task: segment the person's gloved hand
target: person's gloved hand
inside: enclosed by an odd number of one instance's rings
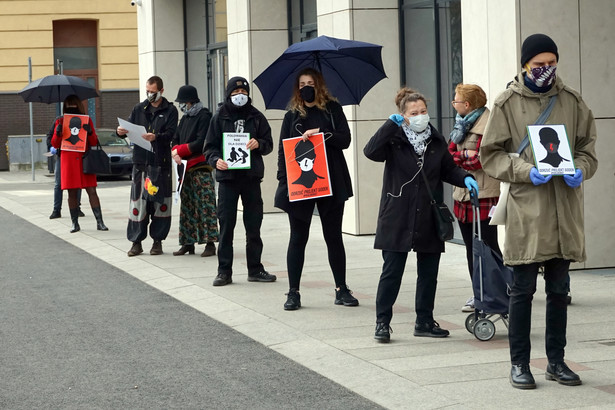
[[[55,147],[51,147],[49,151],[52,155],[56,155],[58,151],[57,150]]]
[[[388,118],[391,120],[397,125],[400,126],[404,122],[404,118],[402,115],[398,114],[393,114]]]
[[[63,125],[60,121],[57,126],[55,132],[55,134],[59,137],[63,136],[62,135],[62,131]]]
[[[82,127],[87,133],[88,136],[92,134],[92,130],[89,124],[85,123],[87,124],[83,124]]]
[[[467,176],[464,179],[464,183],[469,191],[473,197],[475,192],[476,197],[478,197],[479,188],[477,182],[473,177]]]
[[[530,179],[532,183],[536,186],[547,183],[552,177],[552,175],[544,176],[539,173],[536,167],[533,167],[530,172]]]
[[[567,185],[572,188],[576,188],[582,184],[583,180],[583,174],[582,170],[578,169],[577,168],[574,175],[563,175],[563,178]]]

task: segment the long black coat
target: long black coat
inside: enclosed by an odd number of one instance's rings
[[[399,252],[407,252],[411,251],[436,253],[444,251],[444,242],[437,237],[430,202],[430,198],[418,165],[418,157],[403,130],[392,121],[387,120],[364,147],[364,154],[371,160],[385,163],[383,186],[374,248]],[[431,137],[425,153],[423,171],[430,183],[430,187],[437,201],[441,201],[443,194],[443,181],[461,187],[465,186],[464,178],[470,175],[456,165],[447,148],[447,144],[442,135],[431,125]]]

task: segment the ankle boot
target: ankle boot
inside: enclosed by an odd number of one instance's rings
[[[92,210],[96,220],[97,224],[97,230],[106,231],[108,231],[108,229],[103,222],[101,208],[99,207],[93,207]]]
[[[78,208],[74,208],[76,209],[70,209],[70,213],[71,217],[72,225],[70,232],[71,233],[77,232],[80,231],[80,227],[78,221],[79,216],[78,212]]]
[[[178,251],[174,251],[173,254],[175,256],[180,256],[186,254],[186,253],[193,254],[195,253],[195,245],[193,244],[185,244],[187,245],[182,245]]]

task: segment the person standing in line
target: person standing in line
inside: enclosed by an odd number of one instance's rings
[[[455,95],[452,104],[457,113],[454,128],[450,135],[449,150],[456,164],[474,176],[479,186],[479,212],[478,219],[481,225],[481,232],[482,240],[493,250],[501,254],[498,242],[498,230],[496,225],[489,225],[489,212],[497,203],[499,196],[499,182],[485,174],[480,161],[479,152],[480,145],[489,116],[490,111],[485,105],[487,101],[486,95],[482,88],[477,85],[459,83],[455,89]],[[474,220],[473,207],[470,201],[470,192],[464,187],[454,187],[453,193],[454,205],[454,213],[457,219],[466,249],[467,262],[471,281],[473,276],[473,228]],[[467,300],[461,311],[466,312],[474,312],[474,295]]]
[[[185,85],[180,88],[176,99],[183,114],[172,141],[172,149],[171,154],[174,161],[179,165],[185,160],[187,161],[182,184],[179,231],[179,241],[181,248],[172,254],[176,256],[195,253],[195,243],[206,245],[201,257],[215,256],[215,246],[214,242],[218,240],[218,228],[216,214],[215,189],[212,174],[212,167],[207,164],[202,151],[212,115],[208,109],[200,102],[196,88],[190,85]]]
[[[164,91],[162,78],[153,75],[146,82],[145,88],[147,99],[135,105],[129,117],[128,122],[145,127],[146,133],[141,137],[151,143],[152,151],[147,150],[137,145],[134,145],[132,178],[129,215],[127,230],[127,239],[132,242],[132,247],[127,253],[129,257],[135,256],[143,253],[142,242],[147,236],[149,224],[149,233],[153,240],[153,245],[150,251],[150,255],[159,255],[163,253],[162,242],[167,237],[171,224],[171,200],[172,192],[171,169],[171,153],[170,144],[177,127],[178,119],[177,108],[161,95]],[[145,187],[146,181],[158,189],[155,195],[149,195]],[[127,130],[118,126],[117,135],[122,138],[126,138]]]
[[[97,181],[95,174],[84,174],[83,169],[83,157],[91,147],[97,145],[98,139],[91,118],[88,117],[88,124],[82,124],[78,117],[72,117],[76,124],[75,128],[83,128],[87,133],[86,152],[81,152],[64,150],[62,154],[63,158],[61,162],[61,184],[62,190],[68,190],[68,201],[72,224],[70,232],[72,233],[80,231],[78,220],[80,212],[79,205],[79,192],[84,188],[88,195],[90,204],[97,223],[97,230],[109,231],[103,221],[100,201],[96,191]],[[72,114],[85,115],[85,111],[82,103],[76,95],[70,95],[64,101],[63,114]],[[62,144],[63,136],[63,117],[58,117],[54,124],[55,130],[50,143],[54,149],[59,150]],[[74,123],[71,119],[71,128]]]
[[[567,301],[570,262],[581,262],[586,259],[584,227],[582,182],[595,174],[598,164],[595,148],[597,134],[593,115],[578,92],[568,87],[556,73],[559,57],[557,45],[548,35],[534,34],[524,40],[521,50],[521,65],[523,69],[495,101],[480,149],[480,154],[484,172],[498,180],[511,182],[507,206],[504,262],[513,268],[513,282],[509,305],[509,340],[511,363],[510,382],[513,387],[521,389],[533,389],[537,387],[530,369],[530,341],[532,302],[539,270],[544,267],[546,306],[545,348],[548,361],[545,377],[564,385],[580,385],[582,379],[564,363],[564,351],[566,343]],[[565,124],[576,170],[574,175],[544,176],[537,171],[531,149],[524,149],[517,158],[508,154],[518,150],[527,132],[526,127],[534,123],[541,113],[547,109],[553,98],[555,102],[545,124]]]
[[[456,165],[448,151],[445,139],[429,122],[429,116],[425,97],[413,89],[401,88],[394,99],[400,113],[392,114],[368,142],[364,148],[364,155],[371,160],[384,163],[383,185],[374,248],[381,249],[384,262],[376,297],[376,326],[374,338],[380,342],[389,342],[391,330],[390,324],[393,314],[393,306],[398,296],[409,251],[414,250],[417,256],[417,277],[415,297],[415,307],[416,317],[413,336],[441,338],[449,336],[449,331],[440,327],[433,317],[440,257],[444,249],[444,242],[438,237],[431,202],[431,191],[436,201],[443,202],[443,182],[478,191],[478,185],[473,177]]]
[[[53,210],[48,219],[54,219],[61,218],[61,210],[63,198],[63,191],[61,187],[61,149],[53,147],[51,141],[55,131],[57,118],[56,118],[46,136],[46,140],[48,151],[53,155],[55,155],[54,168],[54,193]],[[85,215],[81,209],[81,199],[82,189],[77,189],[78,215],[80,217],[85,217]],[[71,107],[70,111],[75,111],[74,114],[78,110]]]
[[[233,265],[233,241],[238,209],[238,201],[241,196],[243,207],[243,220],[246,233],[246,255],[248,271],[248,282],[273,282],[278,278],[265,270],[261,262],[263,244],[260,234],[263,216],[263,203],[261,191],[261,183],[264,176],[264,164],[262,156],[270,153],[273,148],[270,126],[265,116],[253,106],[249,93],[249,84],[245,78],[236,76],[228,80],[225,99],[211,120],[203,149],[207,163],[216,169],[216,179],[219,183],[217,212],[220,226],[218,253],[218,272],[212,286],[224,286],[232,283]],[[250,151],[250,169],[229,169],[229,165],[223,156],[224,133],[249,133],[249,141],[245,148]]]
[[[352,294],[346,283],[346,255],[342,237],[342,224],[345,201],[353,195],[351,182],[343,151],[349,147],[351,140],[350,130],[341,105],[329,94],[322,74],[310,67],[299,71],[294,84],[294,92],[282,124],[280,135],[277,178],[279,182],[275,197],[275,206],[283,210],[288,214],[290,225],[290,237],[287,254],[287,262],[289,282],[289,291],[284,306],[284,310],[298,310],[301,306],[299,289],[314,206],[318,206],[329,262],[335,281],[335,305],[358,306],[359,302]],[[302,136],[296,150],[313,153],[313,144],[309,141],[309,137],[320,132],[324,133],[332,196],[293,202],[289,201],[285,159],[282,140]],[[312,165],[314,157],[311,155],[302,159]]]

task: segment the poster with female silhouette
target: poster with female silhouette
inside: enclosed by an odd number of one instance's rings
[[[531,125],[527,127],[536,167],[541,175],[556,175],[575,174],[575,168],[571,151],[565,127],[563,124],[554,125]]]
[[[89,116],[85,115],[79,115],[67,114],[63,116],[62,139],[61,150],[68,151],[85,152],[86,146],[87,134],[90,130],[89,123]]]
[[[291,138],[283,140],[283,148],[286,161],[286,170],[289,201],[297,201],[322,197],[331,196],[332,194],[330,183],[330,178],[323,133],[312,134],[307,141],[303,141],[302,137]]]
[[[222,144],[224,160],[227,162],[229,170],[245,169],[251,169],[250,154],[250,150],[246,148],[246,146],[250,139],[250,133],[223,133],[223,144]]]

